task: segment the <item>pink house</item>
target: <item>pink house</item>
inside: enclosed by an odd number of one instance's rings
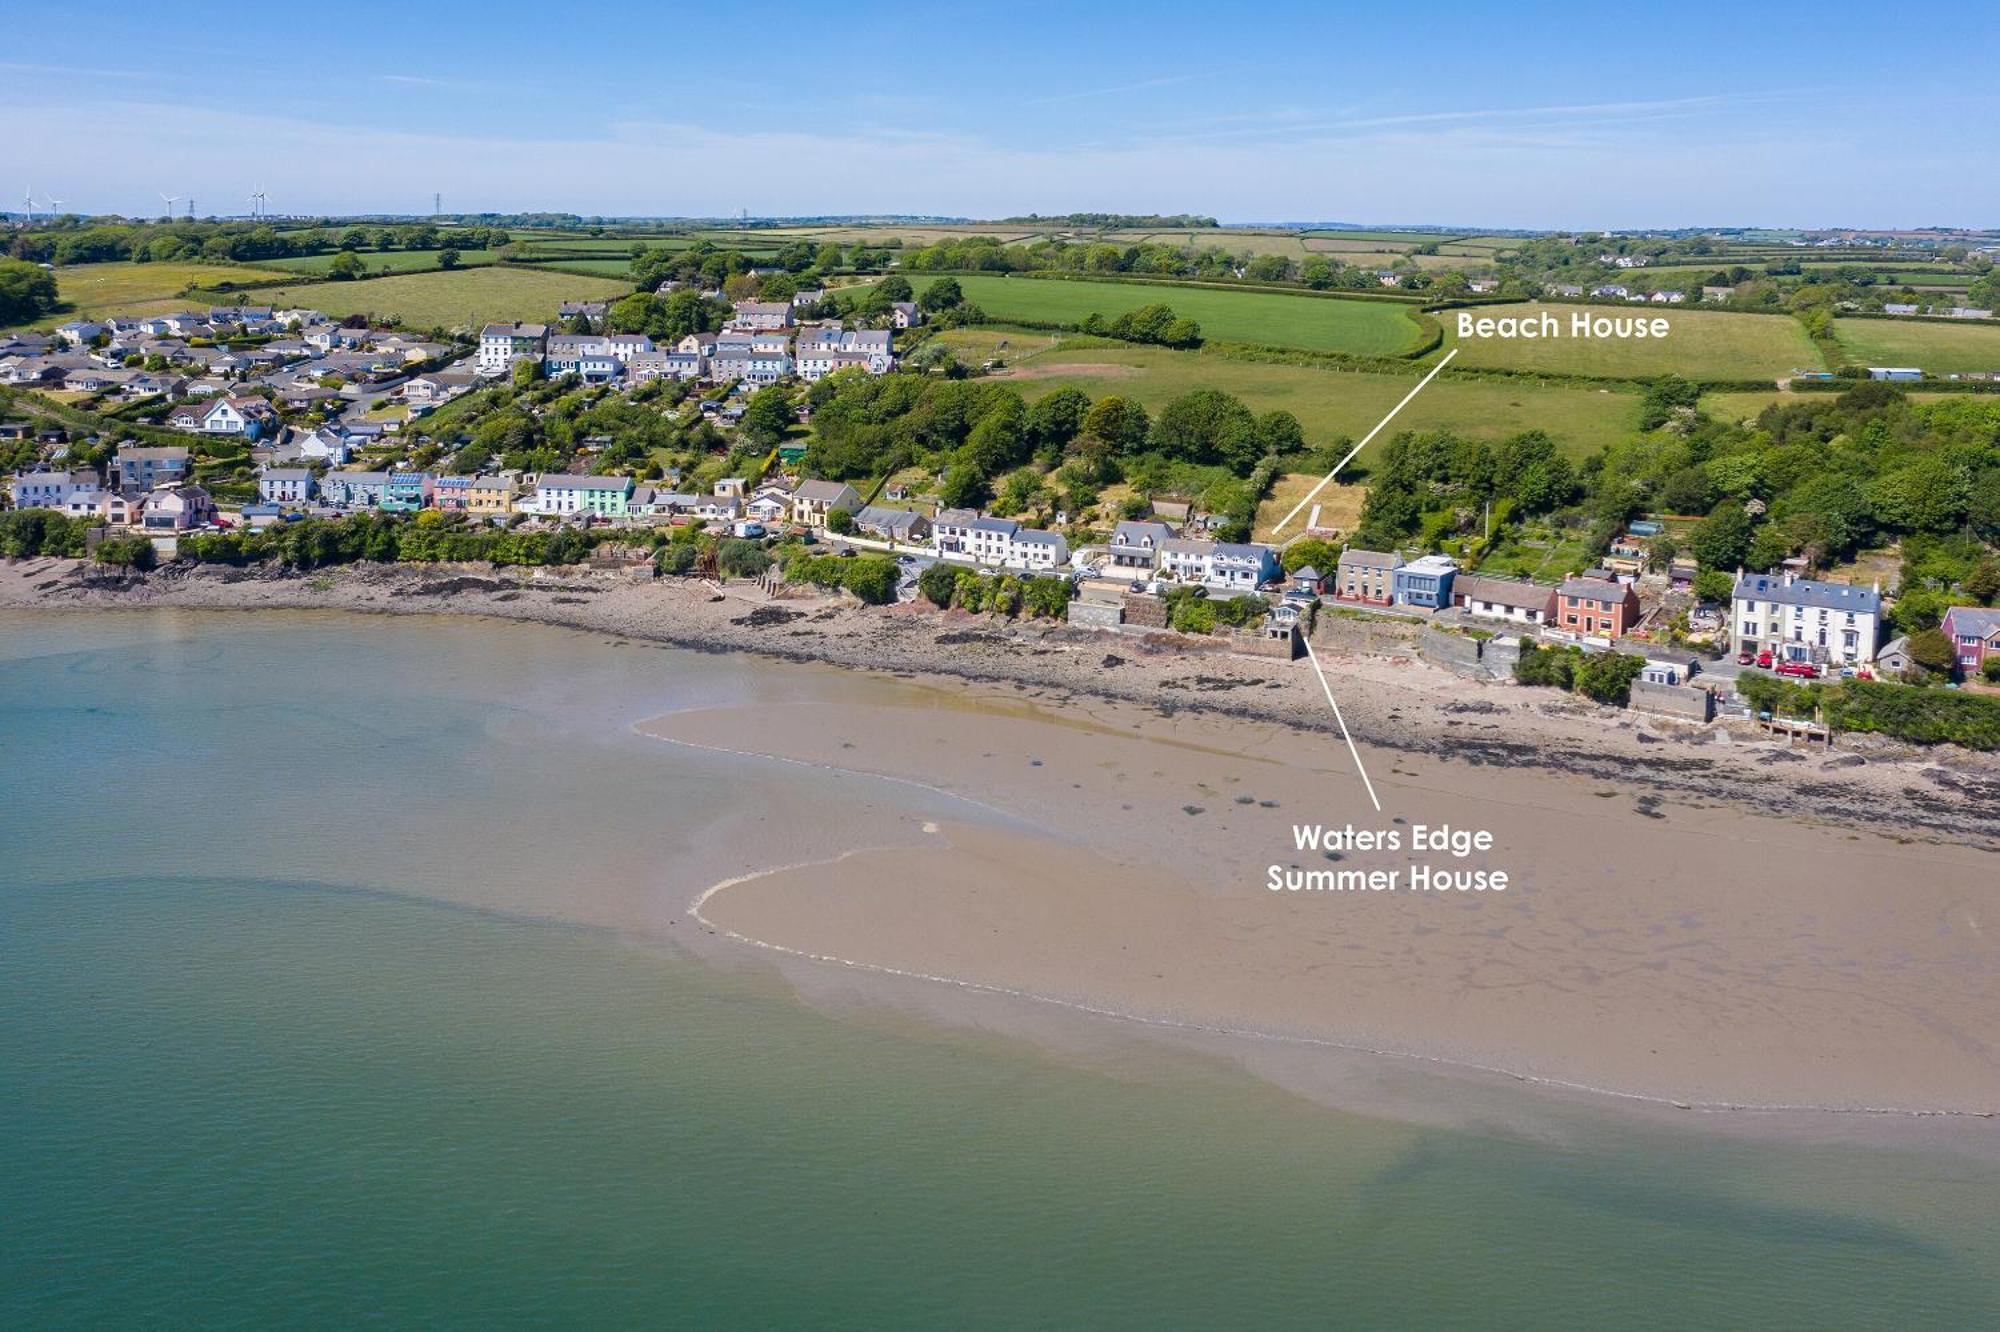
[[[1966,677],[1979,677],[1986,662],[2000,658],[2000,608],[1952,607],[1947,611],[1940,625],[1941,632],[1951,641],[1959,673]]]

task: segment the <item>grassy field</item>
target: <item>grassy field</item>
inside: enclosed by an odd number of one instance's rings
[[[1524,304],[1481,307],[1479,316],[1518,317],[1547,310],[1567,327],[1571,315],[1587,310],[1594,315],[1659,315],[1670,320],[1671,331],[1665,339],[1627,340],[1557,338],[1546,340],[1475,338],[1465,340],[1457,363],[1468,367],[1501,368],[1602,377],[1649,377],[1672,373],[1695,379],[1744,379],[1785,377],[1793,368],[1821,368],[1824,361],[1799,324],[1789,316],[1736,314],[1650,306],[1590,307]],[[1447,346],[1458,344],[1455,314],[1445,312]]]
[[[1116,394],[1136,399],[1153,412],[1192,388],[1215,387],[1236,395],[1255,411],[1288,410],[1298,417],[1311,444],[1363,436],[1416,384],[1416,377],[1236,360],[1214,354],[1063,340],[1050,347],[1048,336],[979,329],[943,334],[963,359],[976,365],[996,352],[994,343],[1005,337],[1006,378],[1032,399],[1063,385],[1074,385],[1094,398]],[[1445,376],[1435,381],[1397,417],[1392,430],[1449,429],[1477,439],[1498,439],[1531,428],[1545,428],[1572,456],[1581,457],[1600,444],[1634,429],[1639,397],[1630,391],[1494,380],[1460,380]]]
[[[433,326],[476,328],[485,322],[517,320],[552,321],[559,301],[616,299],[632,291],[630,282],[509,267],[488,266],[449,272],[429,272],[348,282],[315,284],[294,290],[266,289],[258,293],[259,302],[279,305],[298,304],[338,317],[360,314],[400,318],[406,325],[425,329]]]
[[[191,285],[210,286],[220,281],[244,282],[269,280],[271,273],[241,266],[173,263],[132,263],[120,262],[71,266],[55,272],[60,298],[73,309],[36,321],[49,327],[76,318],[101,318],[108,315],[139,316],[173,313],[189,304],[177,294]]]
[[[2000,371],[2000,320],[1948,324],[1884,319],[1836,320],[1836,336],[1846,356],[1855,363],[1878,366],[1916,366],[1936,375],[1973,371]]]
[[[438,250],[423,251],[361,251],[357,253],[369,273],[402,273],[432,270],[438,267]],[[321,276],[329,272],[336,254],[322,254],[264,261],[259,262],[257,266],[279,271]],[[478,266],[497,262],[496,252],[481,249],[459,251],[461,266]]]
[[[1287,473],[1276,478],[1271,492],[1259,506],[1253,524],[1253,539],[1259,541],[1291,538],[1308,529],[1351,533],[1359,526],[1362,507],[1367,491],[1366,485],[1350,484],[1338,480],[1322,489],[1317,496],[1282,533],[1275,532],[1276,526],[1323,478],[1323,474]],[[1331,576],[1333,570],[1321,570]]]
[[[1242,292],[1129,283],[1049,280],[955,274],[967,298],[995,319],[1074,323],[1093,312],[1111,316],[1154,303],[1168,304],[1177,314],[1198,321],[1205,338],[1371,355],[1395,355],[1416,345],[1419,329],[1402,304],[1331,299],[1266,292]],[[920,293],[932,279],[912,275],[912,286]]]

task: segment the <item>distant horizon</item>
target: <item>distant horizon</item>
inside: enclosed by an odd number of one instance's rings
[[[772,226],[866,225],[934,227],[1059,225],[1065,217],[1086,214],[1139,217],[1151,214],[1124,214],[1112,209],[1076,209],[1047,213],[986,216],[877,212],[825,213],[780,213],[757,215],[640,213],[610,214],[556,208],[447,210],[438,213],[389,210],[253,214],[201,212],[194,216],[86,211],[65,208],[54,214],[38,209],[33,220],[43,222],[54,216],[76,216],[87,220],[116,219],[133,224],[154,224],[169,221],[303,223],[329,221],[457,224],[460,220],[535,215],[572,219],[582,225],[695,224],[722,231],[735,223],[753,229]],[[1441,235],[1512,234],[1640,235],[1729,233],[1750,231],[1871,234],[2000,235],[2000,225],[1950,224],[1875,226],[1851,223],[1791,224],[1744,222],[1618,227],[1559,225],[1531,227],[1486,223],[1321,220],[1234,220],[1217,217],[1217,230],[1323,230],[1434,232]],[[0,208],[0,218],[18,222],[28,216],[20,209]],[[1206,229],[1162,226],[1161,231]]]
[[[1129,214],[1183,209],[1215,218],[1480,217],[1494,230],[1682,230],[1737,216],[1773,229],[1913,230],[2000,226],[2000,178],[1987,128],[2000,120],[2000,87],[1949,73],[2000,47],[2000,8],[1895,29],[1893,42],[1834,39],[1881,30],[1880,11],[1849,0],[1778,0],[1757,10],[1692,0],[1664,27],[1637,29],[1626,14],[1520,0],[1499,11],[1463,0],[1437,0],[1416,32],[1403,12],[1276,0],[1224,27],[1211,7],[1179,0],[1024,3],[1001,15],[948,1],[923,16],[776,5],[747,26],[731,13],[610,0],[576,23],[519,0],[492,0],[480,20],[360,0],[300,39],[301,15],[282,6],[215,14],[172,2],[76,14],[40,6],[9,16],[9,160],[0,203],[18,212],[25,192],[88,213],[155,217],[165,195],[235,214],[258,192],[281,215],[427,215],[433,194],[498,213],[561,211],[569,199],[616,217],[943,215],[976,219],[1063,211],[1060,202],[1091,197]]]

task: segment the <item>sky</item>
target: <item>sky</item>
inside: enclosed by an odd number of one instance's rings
[[[357,1],[329,8],[279,2],[246,8],[168,3],[0,8],[0,205],[19,210],[25,190],[68,211],[158,215],[169,193],[215,215],[247,212],[253,189],[279,214],[429,213],[434,191],[447,212],[546,210],[605,216],[1011,215],[1084,211],[1199,213],[1231,223],[1303,221],[1531,228],[2000,226],[2000,88],[1989,57],[2000,48],[2000,4],[1905,21],[1877,4],[1680,4],[1643,20],[1632,7],[1546,4],[1147,3],[689,6],[601,0],[587,7],[493,0],[476,7]]]

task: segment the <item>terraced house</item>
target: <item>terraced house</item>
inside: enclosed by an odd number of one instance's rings
[[[478,373],[489,376],[507,374],[517,360],[541,361],[549,333],[544,324],[514,322],[489,324],[482,328],[477,363]]]
[[[1737,654],[1771,652],[1776,659],[1836,667],[1866,665],[1875,659],[1882,606],[1879,589],[1802,579],[1790,575],[1746,574],[1739,570],[1732,598],[1731,647]]]
[[[535,490],[536,511],[548,515],[586,514],[606,518],[622,518],[629,515],[629,502],[634,483],[630,477],[551,474],[540,477]]]

